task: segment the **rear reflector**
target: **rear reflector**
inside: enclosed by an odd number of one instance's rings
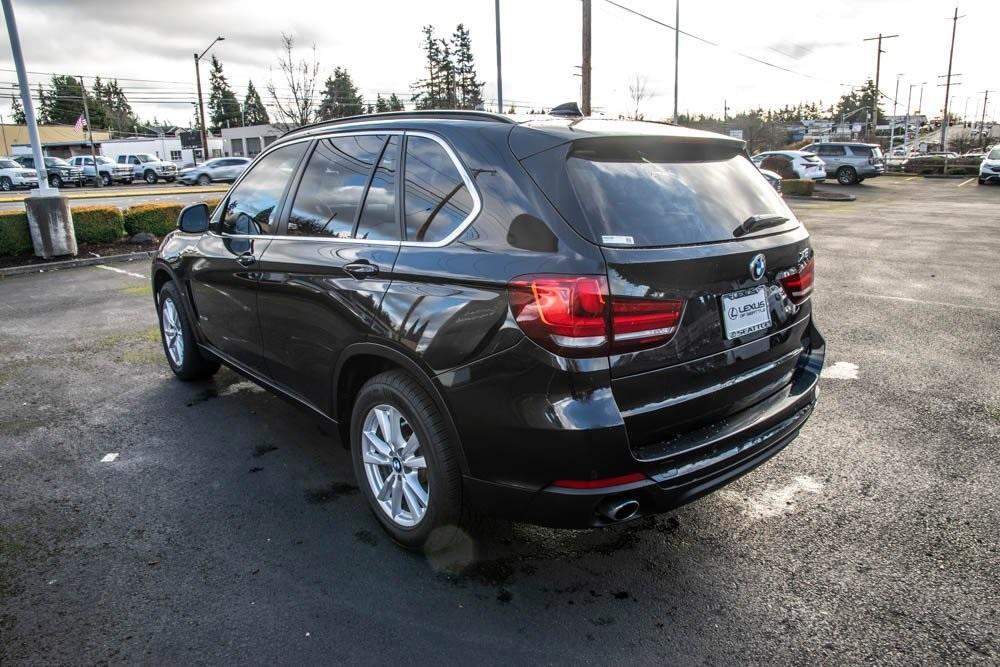
[[[815,263],[814,259],[811,259],[803,265],[791,271],[782,273],[778,277],[789,299],[795,304],[799,304],[805,301],[810,295],[813,289],[814,275],[814,267]]]
[[[592,480],[557,480],[551,484],[559,488],[582,489],[597,489],[615,487],[642,481],[647,480],[646,476],[640,473],[634,473],[617,477],[607,478]]]
[[[517,323],[527,336],[546,349],[563,356],[574,357],[593,357],[658,345],[670,339],[677,329],[683,309],[683,300],[609,297],[607,279],[601,276],[530,275],[518,277],[509,284],[510,306]]]

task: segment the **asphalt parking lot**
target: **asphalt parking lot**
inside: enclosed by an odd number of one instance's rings
[[[857,202],[792,202],[812,233],[817,256],[815,311],[829,348],[818,408],[798,439],[771,462],[727,488],[673,513],[611,530],[570,532],[491,522],[446,561],[400,551],[383,535],[357,492],[346,453],[302,412],[224,370],[210,384],[176,382],[162,358],[144,263],[83,268],[0,280],[0,663],[150,663],[475,661],[479,663],[994,663],[998,660],[1000,453],[1000,189],[952,180],[880,178],[852,189]]]

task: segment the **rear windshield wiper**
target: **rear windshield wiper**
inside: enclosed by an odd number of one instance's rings
[[[732,233],[737,237],[765,228],[777,226],[789,221],[789,218],[780,214],[757,214],[749,217]]]

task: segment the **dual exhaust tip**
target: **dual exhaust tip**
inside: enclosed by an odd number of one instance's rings
[[[621,522],[626,521],[636,516],[641,506],[637,500],[630,498],[610,498],[601,502],[598,508],[598,513],[605,518],[613,522]]]

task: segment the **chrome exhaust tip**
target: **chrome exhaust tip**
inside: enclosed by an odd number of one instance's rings
[[[626,521],[632,518],[638,513],[640,506],[638,501],[634,499],[624,499],[618,498],[605,500],[599,505],[598,510],[601,515],[611,521],[616,522]]]

